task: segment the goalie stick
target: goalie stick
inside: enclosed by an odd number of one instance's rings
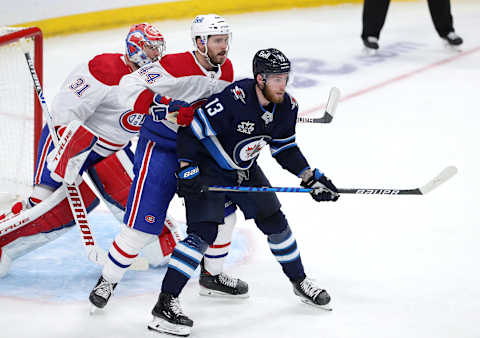
[[[421,187],[412,189],[398,189],[396,188],[392,189],[378,188],[341,188],[337,190],[341,194],[352,194],[375,195],[424,195],[435,189],[444,183],[457,173],[457,168],[453,166],[449,166],[444,169],[435,177]],[[286,187],[258,187],[236,186],[204,186],[203,191],[237,192],[288,192],[292,193],[294,192],[301,193],[310,192],[315,189],[308,188]]]
[[[63,183],[62,187],[65,189],[70,208],[76,224],[79,228],[88,259],[93,262],[103,266],[107,258],[107,252],[96,244],[88,221],[86,209],[78,186],[76,182],[72,184]],[[54,146],[57,147],[59,140],[53,125],[53,117],[50,112],[46,103],[41,85],[29,52],[26,45],[26,39],[22,38],[19,42],[20,47],[24,54],[32,78],[36,93],[42,109]],[[130,269],[137,270],[148,270],[148,261],[143,257],[137,257],[130,267]]]
[[[297,118],[297,122],[304,123],[330,123],[332,120],[336,110],[341,94],[339,89],[333,86],[330,91],[329,95],[325,109],[324,114],[321,118],[299,117]]]

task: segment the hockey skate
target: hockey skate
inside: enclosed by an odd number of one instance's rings
[[[199,277],[200,289],[199,294],[205,296],[217,297],[234,298],[249,298],[248,289],[248,284],[245,282],[237,278],[233,278],[223,272],[217,275],[212,275],[204,268],[202,260],[200,279]]]
[[[94,314],[97,310],[102,309],[105,307],[114,290],[118,283],[111,283],[104,279],[101,275],[96,285],[89,295],[89,299],[92,305],[90,310],[90,314]]]
[[[302,302],[310,305],[315,306],[328,311],[332,311],[332,308],[327,306],[330,301],[330,297],[326,290],[324,290],[317,286],[314,281],[306,277],[301,281],[299,281],[292,283],[295,295],[299,296]]]
[[[179,302],[179,299],[168,293],[160,293],[158,300],[155,306],[152,310],[153,319],[148,325],[149,330],[180,336],[188,336],[191,332],[193,325],[193,321],[184,314]]]

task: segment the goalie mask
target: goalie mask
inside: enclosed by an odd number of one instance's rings
[[[226,35],[228,36],[226,53],[225,60],[228,53],[229,48],[229,44],[232,36],[230,26],[225,20],[224,18],[215,14],[209,14],[205,15],[200,15],[196,16],[192,23],[191,28],[191,36],[194,46],[195,51],[197,51],[206,58],[209,64],[214,67],[218,66],[218,64],[214,64],[208,55],[208,47],[207,43],[210,36],[215,35]],[[197,37],[200,37],[201,43],[205,48],[204,52],[198,49],[197,44]]]
[[[132,25],[126,39],[126,55],[128,59],[139,67],[141,67],[149,63],[154,62],[161,58],[165,50],[165,41],[158,28],[147,23]]]

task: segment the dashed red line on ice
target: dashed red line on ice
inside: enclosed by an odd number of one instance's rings
[[[395,77],[371,86],[364,88],[352,93],[341,97],[340,102],[342,102],[369,92],[386,86],[392,83],[397,82],[410,77],[431,69],[454,61],[460,58],[476,52],[480,51],[480,46],[472,49],[458,54],[454,56],[441,60],[431,64],[409,72]],[[317,111],[321,109],[325,108],[325,103],[304,111],[299,114],[299,116],[304,116]]]

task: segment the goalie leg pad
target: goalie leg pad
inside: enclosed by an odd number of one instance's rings
[[[113,154],[102,160],[89,169],[88,173],[94,184],[102,196],[103,200],[111,211],[120,222],[122,223],[129,193],[133,178],[133,154],[128,147]]]
[[[110,282],[113,283],[117,283],[122,279],[124,274],[133,262],[142,248],[148,243],[152,241],[156,236],[132,229],[122,224],[120,232],[116,237],[109,250],[107,259],[103,269],[102,276]]]
[[[65,190],[62,188],[57,190],[43,201],[37,205],[20,213],[16,216],[4,222],[0,222],[0,247],[8,252],[11,250],[15,254],[9,254],[10,258],[15,259],[26,253],[31,251],[37,247],[39,242],[32,239],[32,243],[23,245],[23,249],[18,251],[13,249],[23,241],[16,242],[20,239],[36,235],[41,233],[46,235],[47,242],[57,238],[50,234],[72,226],[75,222],[69,206],[68,200],[65,194]],[[86,183],[82,182],[79,187],[88,213],[92,210],[100,203],[98,199]]]
[[[80,172],[98,138],[90,129],[85,126],[78,120],[74,120],[68,125],[61,138],[57,147],[47,156],[47,167],[51,172],[51,176],[54,180],[59,182],[64,181],[70,184],[73,183]]]

